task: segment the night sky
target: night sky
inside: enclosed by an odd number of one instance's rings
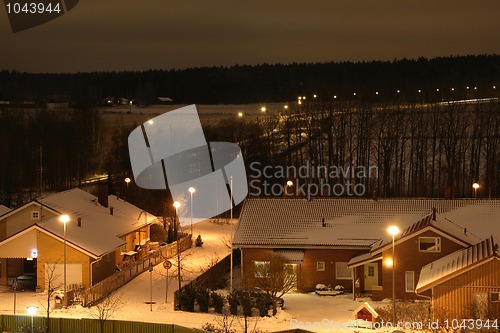
[[[64,15],[48,23],[17,33],[12,32],[5,9],[0,9],[0,69],[36,72],[63,72],[164,69],[204,66],[227,66],[239,64],[344,61],[362,61],[477,54],[500,54],[500,0],[441,0],[417,1],[391,0],[301,1],[259,0],[251,1],[81,0],[76,7]]]

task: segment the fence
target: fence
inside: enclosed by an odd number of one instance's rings
[[[203,330],[194,328],[189,328],[172,324],[149,323],[143,322],[122,321],[114,320],[108,320],[104,322],[104,328],[103,333],[135,333],[139,332],[144,333],[207,333]],[[77,333],[100,332],[100,321],[97,319],[80,319],[58,318],[50,318],[50,333]],[[0,315],[0,331],[10,333],[17,332],[21,327],[31,328],[31,323],[32,317],[28,316]],[[36,316],[32,318],[35,331],[42,329],[46,326],[46,318]]]
[[[164,260],[164,258],[170,258],[177,255],[177,242],[173,242],[173,243],[163,246],[158,250],[154,251],[150,254],[134,262],[134,264],[88,288],[84,291],[82,299],[82,305],[86,307],[91,306],[97,303],[104,297],[132,280],[144,271],[148,270],[150,263],[156,265]],[[192,247],[192,240],[191,235],[187,235],[178,240],[181,252],[182,252]]]
[[[181,291],[188,287],[187,286],[208,288],[212,287],[216,280],[222,277],[230,271],[230,265],[231,255],[228,255],[218,262],[213,266],[209,269],[200,275],[195,279],[181,288]],[[233,249],[233,267],[240,265],[241,257],[241,253],[239,249]],[[178,291],[174,291],[174,308],[178,303]]]

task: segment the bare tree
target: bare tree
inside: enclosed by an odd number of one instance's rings
[[[112,318],[114,314],[122,308],[124,303],[121,297],[116,293],[112,293],[103,298],[100,302],[90,309],[90,313],[92,317],[98,320],[100,325],[100,332],[104,333],[104,330],[106,321]]]
[[[51,306],[52,299],[55,295],[57,290],[61,287],[61,283],[59,282],[60,274],[56,274],[55,270],[57,265],[54,263],[45,263],[45,282],[47,295],[46,302],[46,306],[41,303],[42,307],[46,310],[46,319],[45,317],[46,325],[46,332],[49,333],[50,331],[50,315],[53,309]]]
[[[277,312],[277,308],[276,299],[295,288],[297,284],[297,276],[290,266],[287,265],[285,258],[279,255],[275,255],[267,263],[260,265],[256,265],[245,273],[244,281],[247,287],[257,287],[269,295],[272,301],[273,311],[274,316]]]

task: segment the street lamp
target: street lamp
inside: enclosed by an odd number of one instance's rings
[[[180,202],[176,201],[172,204],[175,208],[176,213],[174,221],[175,221],[176,232],[177,252],[177,258],[178,278],[178,289],[177,306],[180,310],[180,305],[179,300],[181,289],[181,283],[180,276],[181,278],[180,257],[180,252],[179,235],[179,231],[177,226],[178,220],[178,209],[181,205]]]
[[[474,190],[474,196],[476,200],[477,198],[477,191],[480,186],[477,182],[475,184],[474,182],[472,186]]]
[[[67,264],[66,253],[66,227],[67,221],[68,223],[70,219],[68,215],[64,214],[65,215],[61,215],[59,219],[63,224],[64,244],[63,246],[64,250],[64,273],[63,271],[64,279],[64,285],[63,289],[64,301],[64,305],[68,304],[67,303],[66,294],[67,279],[66,268]]]
[[[129,193],[129,184],[131,181],[132,180],[128,177],[124,179],[124,180],[126,184],[127,192],[126,199],[128,199]]]
[[[286,183],[285,194],[287,197],[289,194],[289,193],[288,189],[292,187],[294,184],[292,180],[288,180]]]
[[[36,306],[28,306],[26,309],[29,315],[31,315],[31,332],[33,333],[34,331],[34,315],[36,314],[38,307]]]
[[[392,320],[393,326],[396,322],[395,301],[395,234],[399,234],[400,230],[397,226],[391,226],[388,228],[388,232],[392,235],[392,300],[393,304],[392,309]]]
[[[189,187],[188,191],[190,192],[190,200],[191,198],[190,205],[190,213],[191,233],[191,238],[193,234],[193,195],[196,191],[194,187]]]

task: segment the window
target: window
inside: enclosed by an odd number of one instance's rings
[[[316,262],[316,271],[325,271],[325,262],[321,262],[320,261]]]
[[[31,218],[32,220],[36,220],[40,219],[40,212],[38,211],[31,211]]]
[[[500,292],[491,292],[490,295],[490,301],[493,302],[500,302]]]
[[[405,274],[405,291],[408,292],[414,292],[415,290],[415,284],[414,271],[406,271]]]
[[[440,237],[419,237],[419,251],[422,252],[441,252],[441,250]]]
[[[352,270],[346,265],[349,263],[345,262],[336,262],[336,279],[340,279],[343,280],[343,279],[347,280],[352,279]]]
[[[254,276],[260,278],[269,277],[269,273],[270,263],[269,261],[254,261]]]

